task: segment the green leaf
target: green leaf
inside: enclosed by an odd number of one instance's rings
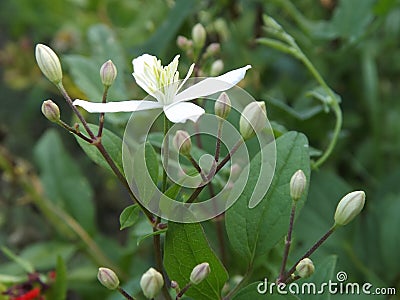
[[[97,102],[101,102],[104,88],[100,80],[99,71],[103,63],[111,59],[117,68],[118,75],[108,93],[108,97],[114,101],[128,99],[128,95],[124,80],[124,75],[127,71],[124,53],[116,38],[114,33],[110,29],[104,25],[95,25],[90,28],[88,32],[88,37],[92,53],[90,58],[78,55],[67,55],[62,58],[67,63],[74,82],[86,95],[90,101]]]
[[[67,289],[67,271],[65,263],[63,259],[59,256],[57,259],[56,274],[56,278],[54,283],[51,287],[49,294],[49,299],[60,300],[64,300],[66,299]]]
[[[91,233],[95,232],[95,224],[94,220],[95,214],[95,210],[93,202],[93,192],[88,181],[80,169],[78,162],[73,159],[64,148],[60,137],[55,129],[50,129],[45,132],[36,145],[34,149],[34,155],[40,170],[40,176],[46,196],[52,201],[67,212],[81,224],[84,229]]]
[[[232,299],[233,300],[262,300],[266,299],[271,300],[269,299],[276,300],[298,300],[299,298],[293,295],[288,293],[287,295],[273,294],[268,294],[268,297],[264,294],[258,292],[257,288],[260,284],[259,288],[262,292],[265,287],[265,283],[263,282],[256,282],[247,286],[239,291]]]
[[[119,170],[123,173],[122,158],[122,139],[116,135],[112,132],[104,128],[103,131],[102,142],[104,147],[107,151]],[[112,171],[111,167],[108,164],[102,155],[99,151],[95,146],[88,143],[80,138],[76,136],[75,137],[78,143],[90,159],[94,162],[102,167]],[[89,128],[96,134],[98,130],[98,126],[93,124],[89,124]]]
[[[152,145],[148,142],[146,142],[145,147],[145,158],[147,169],[151,178],[153,182],[153,183],[157,185],[158,181],[159,171],[159,166],[157,154],[154,149]]]
[[[309,183],[310,171],[309,151],[307,138],[302,134],[295,132],[290,132],[285,134],[276,140],[276,147],[277,159],[275,173],[270,188],[260,203],[253,209],[249,209],[248,203],[257,182],[260,165],[260,154],[256,155],[250,163],[250,175],[242,194],[232,207],[226,213],[226,226],[229,239],[232,246],[243,259],[250,265],[255,258],[266,253],[274,247],[284,236],[287,232],[288,223],[292,201],[290,197],[289,185],[291,177],[297,170],[302,169],[306,176]],[[298,214],[306,198],[307,190],[298,203],[296,212]],[[275,145],[270,144],[265,147],[272,147]]]
[[[8,248],[4,246],[3,246],[0,248],[4,255],[5,255],[16,263],[23,269],[28,273],[32,273],[34,272],[34,268],[32,264],[29,261],[22,258],[15,254]]]
[[[164,264],[169,276],[178,282],[178,284],[182,287],[189,283],[189,278],[193,268],[197,265],[204,262],[208,262],[210,266],[211,271],[208,277],[198,285],[193,285],[185,294],[194,299],[211,300],[220,299],[223,286],[227,279],[228,275],[224,267],[212,250],[206,238],[202,227],[199,223],[187,224],[182,224],[169,222],[165,242]]]
[[[124,209],[120,216],[120,230],[131,226],[135,224],[139,217],[140,207],[136,204],[134,204],[129,206]]]
[[[159,57],[168,47],[168,46],[176,36],[177,32],[184,21],[188,16],[190,14],[197,9],[198,0],[176,0],[174,7],[170,11],[168,16],[155,33],[148,40],[145,44],[139,47],[141,53],[151,53]]]
[[[138,237],[137,242],[137,246],[144,240],[148,238],[153,236],[162,234],[163,233],[167,232],[168,228],[164,228],[166,229],[157,230],[159,231],[154,231],[150,233],[143,236]]]

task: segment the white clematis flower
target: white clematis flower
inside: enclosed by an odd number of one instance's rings
[[[92,113],[121,112],[129,112],[161,108],[169,120],[174,123],[183,123],[189,120],[196,122],[201,115],[205,113],[204,109],[199,106],[187,101],[206,96],[229,89],[235,85],[244,78],[246,71],[252,67],[250,65],[237,69],[231,71],[217,77],[211,77],[203,80],[179,93],[180,90],[191,75],[194,68],[194,64],[191,65],[187,74],[183,81],[180,84],[179,77],[179,72],[177,71],[179,60],[178,54],[167,67],[163,67],[160,60],[156,57],[148,54],[144,54],[132,60],[133,66],[133,75],[138,85],[158,101],[138,100],[133,100],[103,103],[96,103],[77,99],[72,104],[79,106]]]

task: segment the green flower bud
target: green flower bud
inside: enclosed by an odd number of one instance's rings
[[[36,60],[39,67],[43,74],[52,82],[57,85],[57,84],[61,83],[62,79],[62,70],[60,62],[58,57],[54,51],[48,46],[39,43],[36,47],[35,52]]]
[[[296,267],[297,274],[302,278],[306,278],[311,276],[314,273],[315,269],[314,265],[311,259],[307,258],[305,258],[299,262]]]
[[[231,102],[229,96],[224,92],[222,92],[216,101],[214,107],[215,115],[223,119],[226,119],[228,116],[231,110]]]
[[[190,277],[190,281],[191,283],[196,285],[202,282],[209,274],[211,270],[209,264],[206,262],[204,262],[194,267],[191,273]]]
[[[354,191],[344,196],[340,201],[337,206],[336,211],[334,216],[335,224],[342,226],[347,224],[350,222],[360,213],[364,206],[365,202],[365,191]]]
[[[191,145],[191,140],[189,134],[185,131],[181,130],[177,130],[173,139],[173,144],[176,150],[180,153],[185,156],[190,155],[192,144]]]
[[[222,60],[218,59],[219,60],[214,61],[211,66],[210,71],[210,75],[212,76],[216,76],[220,74],[223,70],[224,68],[224,64]]]
[[[111,270],[111,269],[100,267],[98,271],[97,277],[100,283],[105,287],[111,290],[113,290],[117,289],[120,283],[118,278],[114,271]]]
[[[117,71],[116,67],[110,59],[101,66],[100,73],[101,80],[103,84],[103,85],[108,87],[111,86],[115,79],[117,75]]]
[[[213,56],[219,53],[221,48],[220,44],[218,43],[210,43],[212,44],[208,45],[205,51],[205,57],[208,57]]]
[[[261,101],[257,102],[252,102],[245,107],[241,115],[240,120],[240,132],[244,140],[246,140],[254,136],[256,132],[258,132],[265,128],[267,119],[266,116],[266,109],[265,102]]]
[[[307,181],[306,177],[303,171],[299,170],[295,172],[291,178],[290,183],[290,192],[291,198],[295,201],[299,200],[301,197],[305,189]]]
[[[204,46],[206,39],[206,31],[202,24],[198,23],[193,27],[192,32],[192,39],[194,44],[196,48],[201,48]]]
[[[148,271],[143,274],[140,281],[140,285],[142,290],[145,297],[149,299],[153,299],[160,291],[163,285],[164,285],[164,281],[161,273],[160,273],[156,270],[154,268],[150,268]]]
[[[43,114],[49,121],[57,123],[59,120],[60,122],[60,111],[58,106],[51,100],[47,100],[42,103],[41,110]]]
[[[188,50],[191,47],[193,43],[192,41],[187,39],[186,37],[179,35],[177,38],[177,45],[180,49],[184,50]]]

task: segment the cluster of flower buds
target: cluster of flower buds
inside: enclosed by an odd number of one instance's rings
[[[203,25],[198,23],[192,28],[191,39],[184,36],[178,36],[177,41],[177,45],[181,50],[185,51],[185,53],[190,59],[197,60],[200,54],[202,53],[201,57],[203,60],[215,58],[220,53],[221,49],[220,44],[215,42],[210,44],[206,46],[207,32]],[[218,59],[210,64],[209,72],[210,76],[217,76],[223,71],[224,67],[223,60]],[[200,77],[205,75],[200,69]]]

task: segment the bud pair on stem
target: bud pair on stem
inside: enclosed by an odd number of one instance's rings
[[[291,242],[291,236],[293,228],[294,219],[296,204],[303,194],[307,184],[306,176],[302,170],[298,170],[291,178],[290,183],[290,195],[292,199],[292,210],[290,218],[288,233],[285,244],[285,249],[280,274],[277,280],[278,283],[287,283],[300,278],[305,278],[311,276],[315,270],[314,265],[309,256],[315,252],[321,245],[339,226],[343,226],[349,223],[360,213],[364,206],[365,202],[365,192],[361,191],[355,191],[347,194],[340,200],[337,206],[334,217],[334,225],[300,258],[288,272],[285,272],[285,269]],[[292,275],[296,270],[297,276]]]

